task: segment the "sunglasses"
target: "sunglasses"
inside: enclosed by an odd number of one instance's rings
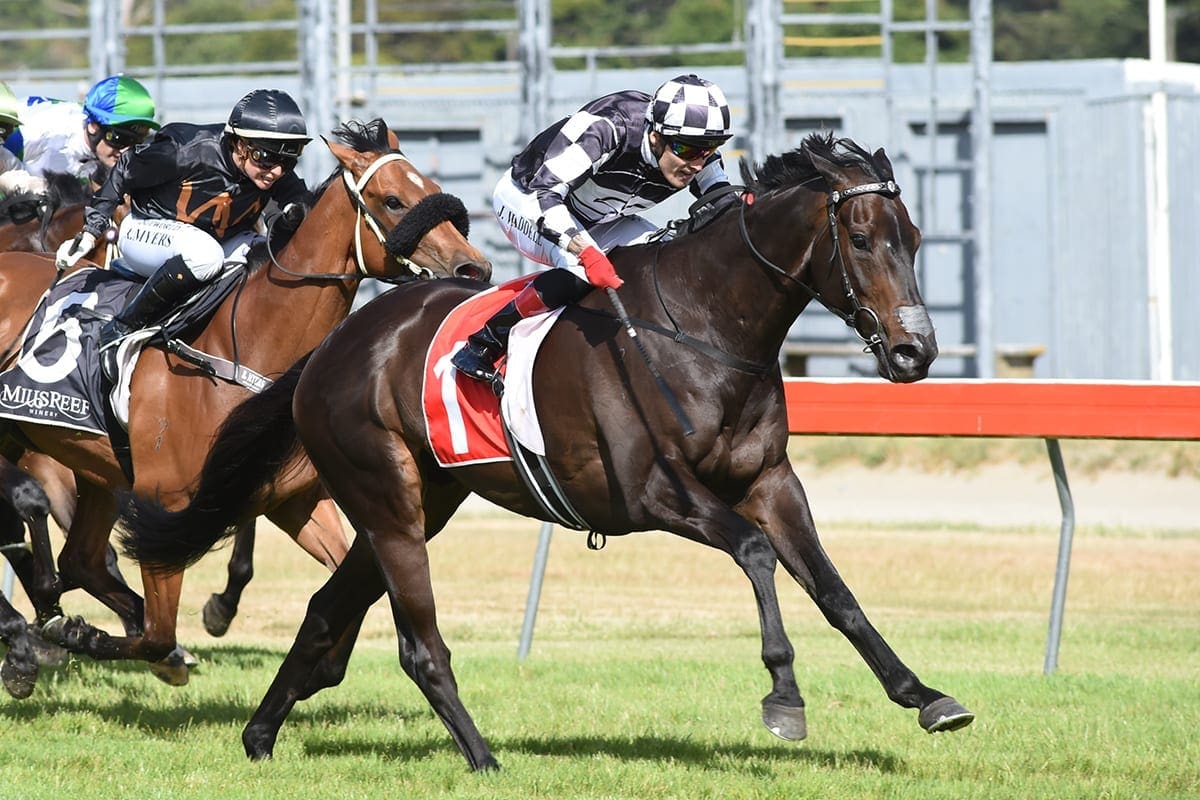
[[[148,134],[148,129],[110,127],[104,129],[103,140],[115,150],[124,150],[142,143]]]
[[[282,166],[285,172],[293,170],[298,162],[297,157],[285,156],[265,150],[261,148],[252,147],[247,149],[247,157],[258,168],[264,170],[270,170],[277,166]]]
[[[667,145],[671,152],[676,156],[685,161],[691,161],[707,158],[717,151],[716,147],[707,148],[681,142],[677,140],[668,140]]]

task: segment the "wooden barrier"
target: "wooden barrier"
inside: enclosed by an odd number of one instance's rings
[[[1060,537],[1044,667],[1046,675],[1056,670],[1074,526],[1074,506],[1058,439],[1069,438],[1165,440],[1200,440],[1200,383],[1007,380],[952,380],[930,379],[912,384],[891,384],[879,379],[835,379],[787,378],[784,382],[790,433],[806,435],[866,435],[955,437],[1044,438],[1061,507]],[[542,524],[517,657],[528,655],[553,524]]]

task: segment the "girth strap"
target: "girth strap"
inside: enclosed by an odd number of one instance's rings
[[[502,414],[501,423],[513,460],[514,468],[545,514],[560,525],[577,530],[591,530],[589,526],[573,507],[563,492],[557,480],[552,474],[544,457],[537,454],[521,445],[512,434]]]
[[[256,394],[260,393],[271,385],[273,381],[247,367],[207,353],[192,347],[177,339],[169,339],[166,344],[167,350],[211,376],[242,386]]]

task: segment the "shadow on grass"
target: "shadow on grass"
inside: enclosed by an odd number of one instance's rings
[[[192,669],[188,687],[167,687],[152,675],[146,663],[128,660],[98,661],[74,655],[65,666],[41,669],[33,696],[20,701],[12,701],[0,690],[0,727],[6,721],[16,724],[33,722],[45,716],[78,714],[98,717],[106,722],[132,728],[156,737],[177,736],[181,728],[225,727],[247,723],[254,711],[267,680],[245,700],[227,697],[230,692],[225,673],[273,673],[284,659],[283,651],[252,646],[224,645],[208,648],[190,648],[201,663]],[[387,716],[397,720],[431,719],[433,712],[425,705],[408,709],[382,708],[377,700],[352,701],[307,707],[303,702],[296,706],[284,726],[325,725],[359,717]],[[161,700],[143,701],[138,693],[143,687],[179,693],[179,705],[164,707]],[[221,684],[223,696],[215,697],[203,684],[210,670],[214,684]],[[106,702],[97,695],[115,692],[123,696]],[[201,691],[188,693],[193,685]],[[336,686],[324,691],[336,693]],[[6,648],[0,647],[0,659]]]
[[[681,737],[660,737],[586,736],[562,738],[523,738],[498,741],[492,745],[497,758],[503,766],[505,752],[576,759],[604,756],[630,762],[683,763],[705,768],[769,775],[773,764],[787,765],[802,762],[828,768],[841,768],[854,764],[887,773],[898,773],[904,770],[904,761],[896,756],[873,748],[844,751],[825,750],[779,745],[712,744]],[[400,737],[390,742],[305,739],[304,746],[305,755],[318,757],[368,756],[385,760],[406,761],[455,752],[453,743],[448,737],[442,745],[426,739],[407,741]]]

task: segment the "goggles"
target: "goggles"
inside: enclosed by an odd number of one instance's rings
[[[2,143],[15,131],[17,126],[10,125],[6,123],[0,123],[0,143]]]
[[[247,158],[258,168],[264,170],[270,170],[277,166],[282,166],[285,173],[294,169],[299,161],[296,157],[283,155],[260,148],[251,146],[247,148]]]
[[[667,146],[674,155],[685,161],[694,161],[700,159],[706,159],[717,151],[718,147],[703,147],[696,145],[690,144],[674,139],[668,139]]]
[[[103,130],[103,140],[116,151],[124,150],[142,143],[150,131],[148,126],[137,126],[135,127],[108,127]]]

